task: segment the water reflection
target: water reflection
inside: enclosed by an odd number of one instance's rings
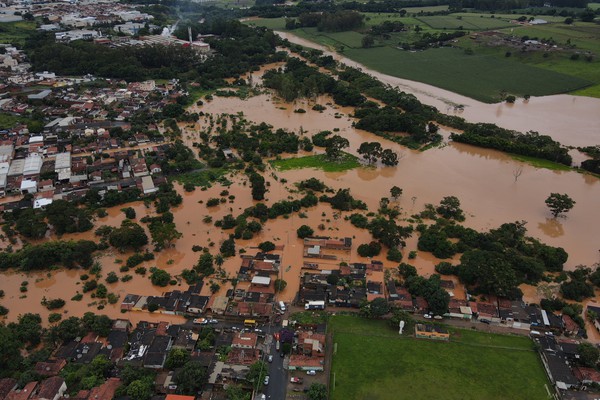
[[[541,231],[545,234],[550,237],[556,238],[564,235],[564,229],[562,224],[555,218],[547,219],[544,223],[539,223],[538,226]]]

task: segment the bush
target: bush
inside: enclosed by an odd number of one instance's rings
[[[164,270],[156,268],[152,268],[154,269],[151,269],[152,274],[151,274],[150,278],[153,285],[164,287],[168,285],[171,279],[171,277],[169,273]]]
[[[310,226],[306,225],[303,225],[297,229],[297,234],[299,238],[303,239],[307,237],[311,237],[314,233],[314,231]]]
[[[119,279],[115,272],[111,272],[107,275],[106,280],[106,282],[110,284],[110,283],[114,283],[118,281]]]
[[[395,248],[390,248],[386,257],[387,260],[391,261],[398,262],[402,261],[403,256],[400,250],[394,247]]]
[[[218,198],[211,198],[207,200],[206,205],[208,207],[214,207],[219,205],[220,203],[220,199]]]
[[[275,250],[275,244],[269,241],[267,241],[260,243],[258,246],[259,249],[264,252],[269,252]]]
[[[49,310],[53,310],[58,309],[64,307],[65,303],[65,301],[64,300],[59,298],[55,299],[47,300],[44,298],[42,301],[42,305],[43,305]]]
[[[54,323],[59,321],[62,319],[62,315],[59,313],[50,313],[48,317],[48,322],[50,323]]]
[[[381,244],[378,243],[380,242],[373,241],[368,244],[363,244],[359,246],[357,250],[359,255],[363,257],[374,257],[378,255],[381,251]]]

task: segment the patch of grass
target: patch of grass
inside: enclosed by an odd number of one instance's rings
[[[359,167],[361,165],[357,157],[347,153],[343,153],[342,157],[336,161],[331,161],[324,154],[277,160],[272,160],[271,163],[275,168],[281,171],[296,169],[311,168],[320,169],[326,172],[340,172]]]
[[[552,161],[531,157],[513,154],[509,154],[513,159],[527,163],[535,167],[540,168],[544,168],[552,170],[567,171],[573,170],[572,168],[562,164],[552,162]]]
[[[19,123],[25,123],[27,122],[27,118],[21,116],[17,116],[2,112],[4,113],[0,113],[0,129],[8,129],[12,128]]]
[[[203,170],[184,173],[176,175],[171,178],[172,181],[175,181],[183,185],[187,184],[191,184],[197,187],[210,187],[212,183],[222,178],[226,171],[227,170],[219,168],[217,169],[207,169]]]
[[[293,320],[300,324],[322,324],[326,322],[330,314],[323,311],[303,311],[301,312],[297,312],[290,315],[289,320]]]
[[[438,342],[401,337],[383,321],[374,321],[348,316],[330,317],[329,329],[333,332],[338,351],[333,357],[331,395],[331,400],[359,400],[366,399],[393,400],[401,398],[411,399],[440,399],[453,400],[484,399],[489,400],[512,399],[547,399],[547,393],[543,385],[548,384],[538,355],[533,349],[533,344],[528,337],[497,335],[456,329],[451,334],[454,342]]]
[[[17,46],[22,47],[29,36],[35,31],[36,27],[36,23],[28,21],[16,21],[18,22],[4,23],[0,24],[0,43],[10,43]]]

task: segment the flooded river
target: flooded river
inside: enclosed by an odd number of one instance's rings
[[[268,187],[266,203],[270,204],[281,199],[297,197],[292,183],[315,176],[334,189],[349,188],[355,197],[366,202],[371,210],[376,210],[381,197],[389,197],[389,189],[394,185],[403,188],[403,195],[397,202],[405,218],[422,210],[426,203],[436,204],[445,196],[458,196],[467,215],[466,226],[486,230],[507,222],[524,220],[530,235],[551,245],[564,247],[570,256],[566,266],[569,270],[580,264],[591,265],[599,261],[600,215],[597,210],[600,197],[600,184],[597,178],[572,172],[562,172],[540,169],[518,162],[499,152],[456,143],[451,143],[423,152],[412,151],[364,131],[352,128],[351,109],[332,106],[330,98],[320,97],[315,101],[327,107],[322,113],[311,110],[314,102],[298,101],[294,104],[285,104],[265,94],[244,100],[218,97],[193,110],[215,115],[241,113],[250,121],[263,122],[310,136],[318,131],[335,129],[350,142],[349,152],[355,153],[361,142],[377,140],[402,156],[396,167],[365,167],[343,172],[329,173],[318,170],[275,171],[268,167],[265,177]],[[46,321],[49,312],[40,305],[42,297],[67,299],[64,314],[81,316],[88,311],[106,314],[114,318],[125,317],[134,321],[152,319],[182,321],[180,317],[134,312],[120,314],[119,304],[126,294],[157,295],[170,290],[187,288],[185,282],[164,288],[151,285],[148,277],[118,270],[131,254],[108,250],[98,257],[103,267],[101,282],[106,284],[109,291],[120,296],[119,302],[97,311],[97,302],[87,292],[79,302],[70,300],[76,293],[81,292],[81,271],[67,270],[25,274],[11,272],[4,274],[0,286],[7,294],[0,302],[11,310],[6,319],[13,322],[21,312],[39,312]],[[215,221],[230,213],[236,216],[253,204],[247,179],[243,174],[227,176],[233,185],[226,187],[216,184],[212,188],[186,193],[176,184],[185,201],[172,210],[177,228],[183,235],[172,247],[157,254],[156,260],[143,263],[147,267],[158,266],[174,276],[194,266],[200,254],[191,250],[194,245],[205,246],[216,256],[221,242],[230,234],[212,226]],[[254,255],[258,243],[269,240],[282,247],[282,276],[289,283],[279,298],[288,301],[292,300],[298,289],[303,250],[302,241],[296,237],[296,229],[304,224],[311,226],[320,235],[354,238],[353,251],[341,255],[331,264],[334,269],[339,262],[366,262],[356,254],[357,245],[371,241],[368,231],[355,228],[343,217],[349,213],[335,214],[327,204],[320,204],[304,213],[268,221],[260,234],[251,240],[236,240],[236,247]],[[566,218],[552,219],[544,201],[550,192],[567,193],[578,203]],[[146,208],[142,201],[108,209],[109,216],[96,220],[96,227],[103,225],[119,226],[124,217],[121,208],[131,205],[136,211],[138,220],[145,215],[153,215],[154,207]],[[419,253],[416,259],[408,261],[417,267],[421,274],[429,275],[439,260],[426,253]],[[198,130],[205,127],[206,119],[201,119],[197,125],[185,125],[183,135],[188,144],[199,141]],[[240,257],[227,258],[222,267],[227,276],[235,278],[240,265]],[[234,196],[234,200],[208,209],[205,204],[208,198],[219,197],[223,190]],[[132,281],[108,284],[103,281],[111,270],[122,276],[127,273],[133,276]],[[66,236],[62,238],[97,240],[91,232]],[[403,252],[406,260],[408,252],[416,249],[416,238],[411,238]],[[219,294],[225,294],[231,283],[215,280],[220,286]],[[27,294],[18,290],[24,280],[29,282]],[[379,257],[389,269],[397,264],[386,261],[384,253]],[[210,294],[210,282],[206,283],[202,294]],[[202,222],[206,216],[211,216],[213,223]],[[304,114],[293,112],[299,108],[306,110]],[[515,180],[515,173],[520,169],[523,173]]]
[[[500,103],[496,104],[488,104],[442,89],[422,83],[386,75],[370,69],[356,62],[329,50],[325,47],[298,37],[288,32],[275,32],[280,36],[294,43],[321,50],[347,65],[359,68],[385,83],[395,86],[408,93],[413,93],[422,103],[430,105],[447,114],[458,115],[471,122],[493,123],[505,128],[522,132],[533,131],[550,136],[564,145],[573,146],[584,146],[600,144],[600,98],[566,95],[558,95],[530,98],[527,102],[520,98],[513,104]],[[465,109],[457,110],[455,106],[463,106]]]

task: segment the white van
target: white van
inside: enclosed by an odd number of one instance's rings
[[[286,311],[286,307],[283,301],[279,301],[279,309],[282,311]]]

